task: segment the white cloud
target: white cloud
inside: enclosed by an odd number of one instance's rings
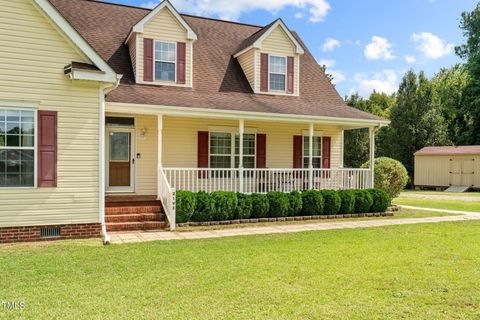
[[[304,16],[304,14],[300,12],[296,12],[298,13],[295,13],[294,17],[297,19],[302,19]]]
[[[416,58],[414,56],[410,55],[406,55],[405,57],[405,61],[409,64],[414,64],[416,62]]]
[[[452,53],[454,48],[454,44],[448,43],[444,40],[433,34],[428,32],[424,32],[420,33],[413,33],[411,40],[417,44],[417,49],[424,54],[425,57],[429,59],[438,59],[444,56],[448,55]]]
[[[377,92],[382,92],[388,94],[395,92],[398,88],[398,79],[397,75],[395,71],[390,69],[385,69],[380,72],[375,73],[369,77],[365,74],[361,73],[355,75],[354,79],[357,85],[352,91],[357,91],[360,95],[364,97],[368,97],[374,90]]]
[[[333,67],[336,63],[336,61],[332,59],[320,59],[319,61],[318,59],[318,64],[321,66],[325,65],[328,69],[329,68]]]
[[[333,51],[336,47],[340,47],[341,45],[339,41],[335,39],[329,38],[327,38],[324,43],[322,47],[323,52]]]
[[[284,8],[289,6],[302,9],[308,9],[309,15],[308,20],[313,23],[319,22],[323,20],[331,9],[328,0],[264,0],[260,1],[256,0],[237,0],[233,1],[229,0],[170,0],[178,11],[198,15],[214,16],[228,20],[238,20],[242,13],[249,12],[261,9],[266,10],[274,14]],[[152,8],[158,4],[160,0],[150,0],[140,5],[144,7]]]
[[[396,58],[393,54],[392,47],[388,39],[381,37],[377,36],[373,36],[371,42],[365,47],[364,51],[365,57],[369,60],[377,60],[381,59],[386,60],[392,60]]]
[[[341,71],[339,70],[327,69],[327,71],[325,71],[333,76],[333,80],[331,81],[335,84],[338,84],[346,80],[346,78],[345,74]]]

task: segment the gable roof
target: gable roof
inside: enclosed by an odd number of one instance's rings
[[[415,155],[480,155],[480,145],[472,145],[468,146],[445,146],[429,147],[425,147],[415,153]]]
[[[168,0],[164,0],[159,3],[154,9],[133,26],[131,31],[125,40],[125,44],[127,43],[132,33],[136,32],[140,33],[144,31],[144,26],[152,19],[157,16],[157,15],[162,9],[167,8],[174,16],[177,20],[185,29],[187,33],[187,39],[192,40],[197,40],[197,35],[183,18],[179,14],[176,10],[171,4]]]
[[[81,52],[86,57],[101,71],[104,73],[104,77],[98,77],[97,81],[102,81],[116,83],[122,75],[117,75],[113,69],[110,66],[82,36],[57,10],[48,0],[34,0],[35,3],[51,20]]]
[[[198,38],[193,45],[193,88],[136,84],[128,48],[124,43],[133,26],[149,14],[152,10],[91,0],[50,0],[58,10],[116,72],[124,75],[119,86],[106,97],[107,102],[157,105],[225,110],[304,115],[318,117],[332,117],[365,120],[380,123],[386,120],[373,115],[347,106],[323,72],[318,64],[294,32],[292,34],[305,50],[305,54],[300,56],[300,96],[281,96],[254,94],[238,62],[233,56],[244,41],[260,31],[263,27],[182,14],[181,16],[195,32]]]
[[[253,48],[260,48],[263,41],[278,27],[282,28],[285,33],[295,46],[296,53],[301,54],[305,54],[301,44],[297,40],[286,26],[283,21],[279,18],[274,21],[266,26],[259,30],[251,36],[244,40],[238,49],[238,52],[234,54],[235,58],[239,56],[243,53]]]

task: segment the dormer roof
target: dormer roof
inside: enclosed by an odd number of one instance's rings
[[[282,28],[285,33],[292,43],[294,44],[296,53],[299,54],[304,54],[304,50],[302,46],[293,35],[291,31],[287,27],[283,21],[279,18],[259,30],[246,39],[242,42],[234,55],[235,58],[239,56],[243,53],[253,48],[261,49],[263,40],[265,39],[278,27]]]

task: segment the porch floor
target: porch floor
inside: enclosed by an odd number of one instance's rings
[[[287,233],[339,229],[347,229],[372,227],[407,224],[430,223],[453,221],[476,220],[480,220],[480,213],[464,212],[456,212],[461,215],[453,216],[446,216],[419,218],[389,219],[375,220],[348,221],[344,222],[314,223],[270,226],[238,228],[214,230],[183,232],[169,232],[165,231],[157,232],[138,232],[116,233],[111,234],[111,243],[129,243],[162,240],[175,240],[198,239],[215,238],[235,236],[257,235],[262,234]]]

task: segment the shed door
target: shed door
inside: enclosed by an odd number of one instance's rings
[[[474,179],[474,159],[468,158],[451,158],[450,161],[450,185],[455,186],[472,186]]]

